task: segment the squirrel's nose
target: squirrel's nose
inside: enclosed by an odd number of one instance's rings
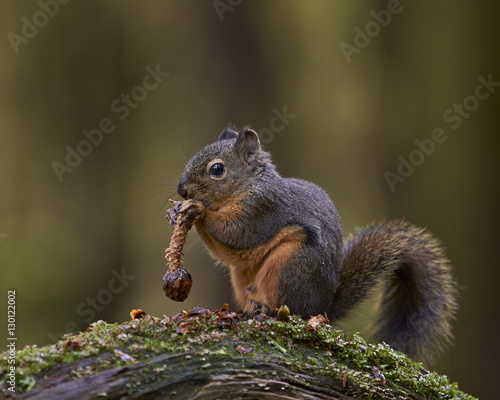
[[[186,189],[184,188],[184,184],[183,180],[181,180],[178,185],[177,190],[177,192],[182,198],[187,199],[188,197],[188,193]]]

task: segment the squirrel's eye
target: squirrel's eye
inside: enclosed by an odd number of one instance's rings
[[[214,163],[210,166],[208,171],[211,178],[216,179],[222,179],[224,178],[226,174],[226,170],[224,164],[220,163],[221,162],[217,162],[215,163]]]

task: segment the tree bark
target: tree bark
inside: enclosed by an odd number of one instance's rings
[[[395,352],[385,345],[367,343],[358,336],[335,330],[322,319],[303,321],[294,316],[288,323],[261,315],[246,321],[242,315],[230,312],[224,308],[215,312],[199,309],[162,319],[147,316],[118,325],[98,321],[81,334],[65,338],[56,344],[40,348],[28,347],[17,353],[16,393],[10,392],[8,381],[1,385],[1,394],[5,398],[56,400],[73,399],[347,399],[372,398],[394,399],[473,398],[461,392],[444,377],[427,371],[400,353]],[[3,356],[0,371],[3,375],[9,368]]]

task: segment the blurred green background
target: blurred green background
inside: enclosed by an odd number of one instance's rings
[[[215,138],[228,122],[251,125],[259,132],[283,175],[311,180],[324,188],[335,202],[343,219],[345,233],[375,220],[402,218],[426,227],[443,241],[461,287],[461,310],[455,325],[456,342],[439,359],[434,368],[460,383],[461,388],[477,396],[493,399],[499,370],[499,269],[497,251],[499,236],[499,118],[500,82],[498,35],[498,4],[461,1],[279,1],[275,0],[157,1],[138,2],[118,0],[57,3],[53,1],[2,2],[0,20],[4,37],[0,44],[0,235],[1,297],[7,298],[7,289],[16,289],[18,346],[51,344],[62,332],[83,330],[92,320],[125,321],[133,308],[141,308],[156,316],[169,315],[196,305],[215,309],[232,298],[226,271],[213,265],[195,233],[190,238],[185,264],[195,279],[189,300],[181,304],[167,300],[160,286],[165,267],[163,256],[172,232],[164,218],[168,197],[178,198],[174,188],[189,157]],[[348,329],[364,330],[371,308],[347,325]],[[442,129],[439,143],[429,144],[435,129]],[[416,140],[428,145],[425,155]],[[284,122],[273,117],[289,113]],[[95,144],[87,144],[84,129]],[[112,131],[101,135],[95,129]]]

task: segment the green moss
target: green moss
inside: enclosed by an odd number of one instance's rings
[[[88,360],[88,363],[77,363],[71,373],[72,379],[79,379],[113,368],[145,361],[158,354],[190,352],[194,350],[204,369],[213,368],[211,363],[220,360],[220,367],[228,357],[240,359],[244,370],[246,360],[256,359],[266,363],[276,361],[296,372],[299,380],[301,371],[311,370],[317,375],[346,382],[346,390],[367,395],[374,393],[380,394],[390,389],[399,393],[403,399],[409,390],[428,398],[450,399],[455,398],[473,399],[459,390],[458,386],[443,376],[424,370],[422,366],[384,344],[370,344],[356,334],[343,332],[323,323],[314,328],[298,317],[292,316],[288,322],[277,321],[272,318],[261,316],[245,321],[239,314],[196,309],[189,312],[161,320],[150,316],[120,324],[110,324],[100,321],[93,323],[87,330],[78,335],[64,337],[56,344],[44,347],[28,346],[17,353],[16,366],[18,389],[30,390],[48,374],[55,365],[71,364],[79,360]],[[0,375],[4,376],[8,369],[7,354],[3,352],[0,364]],[[168,367],[155,365],[157,372]],[[185,357],[185,363],[192,362],[188,353]],[[211,361],[203,363],[204,353]],[[381,375],[377,377],[374,371],[375,366]]]

